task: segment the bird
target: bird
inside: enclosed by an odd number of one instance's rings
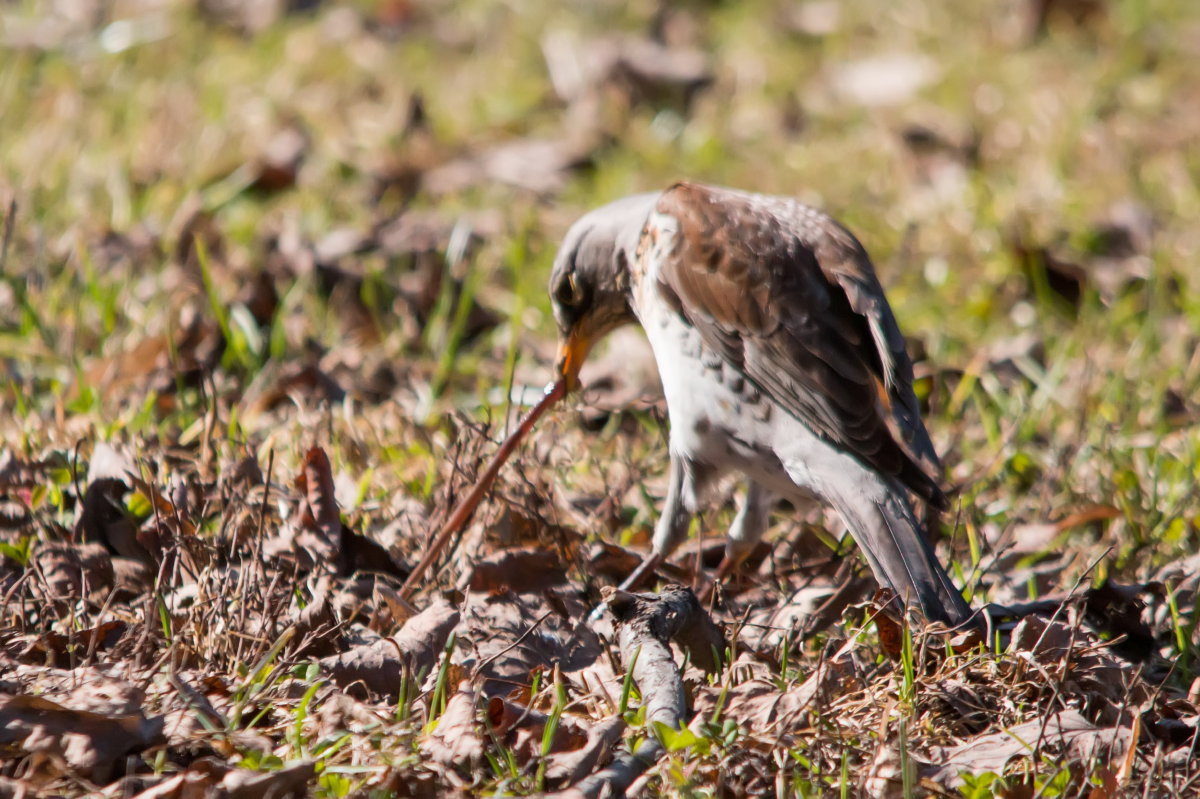
[[[847,526],[879,584],[892,590],[896,601],[921,612],[927,621],[959,625],[973,613],[931,548],[914,501],[942,511],[948,504],[938,476],[941,467],[912,390],[913,371],[902,334],[862,243],[833,217],[794,199],[684,181],[661,191],[625,197],[587,213],[571,226],[555,256],[548,290],[559,333],[558,370],[569,391],[579,389],[579,372],[593,345],[619,327],[637,322],[644,329],[662,379],[669,420],[667,492],[652,537],[652,551],[621,586],[629,590],[650,574],[680,545],[715,484],[725,475],[738,472],[746,479],[746,493],[729,529],[718,581],[731,572],[759,544],[778,499],[822,501],[832,507]]]

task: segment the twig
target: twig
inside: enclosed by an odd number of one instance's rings
[[[461,531],[498,475],[500,469],[546,410],[566,395],[567,385],[565,379],[560,379],[548,386],[541,401],[533,407],[517,428],[502,444],[467,496],[459,503],[431,543],[425,554],[414,568],[398,592],[401,599],[408,600],[425,573],[438,557],[453,535]]]

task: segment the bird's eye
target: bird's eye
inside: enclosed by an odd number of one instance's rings
[[[554,298],[556,302],[565,307],[571,307],[577,304],[581,298],[575,274],[574,272],[568,272],[565,278],[559,281],[556,287]]]

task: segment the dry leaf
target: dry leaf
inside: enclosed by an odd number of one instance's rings
[[[253,170],[255,173],[248,188],[265,193],[273,193],[294,187],[299,170],[306,156],[310,144],[308,134],[296,124],[284,128],[275,134],[268,143]]]
[[[445,710],[439,718],[433,730],[420,744],[421,751],[429,758],[445,767],[469,772],[483,759],[484,747],[480,736],[477,718],[477,695],[472,689],[460,687],[448,700]]]
[[[511,591],[520,593],[541,591],[566,584],[567,580],[561,559],[556,552],[542,549],[506,549],[477,563],[471,573],[468,584],[471,591],[499,594]]]
[[[532,671],[537,668],[550,669],[557,665],[567,673],[589,666],[600,653],[600,642],[595,632],[583,620],[588,612],[586,607],[574,594],[532,590],[524,594],[509,590],[503,593],[470,591],[464,604],[462,619],[455,632],[459,647],[457,652],[475,662],[483,677],[482,690],[485,695],[506,695],[515,686],[527,684]],[[546,578],[533,574],[525,582],[540,583]],[[504,559],[503,551],[488,560]]]
[[[494,696],[486,702],[485,715],[493,733],[501,738],[513,751],[520,763],[525,763],[536,757],[541,756],[545,730],[550,718],[547,714],[498,696]],[[559,719],[550,742],[550,754],[577,750],[587,742],[587,731],[581,723],[571,716],[563,715]]]
[[[542,39],[542,50],[555,91],[565,101],[577,103],[605,88],[611,88],[625,94],[629,102],[677,106],[686,114],[696,95],[713,82],[714,76],[708,56],[701,51],[685,47],[672,47],[650,39],[631,36],[609,36],[580,41],[574,34],[564,31],[554,31]]]
[[[1019,757],[1033,757],[1036,752],[1056,753],[1072,762],[1084,762],[1093,755],[1122,757],[1129,745],[1130,729],[1123,727],[1101,727],[1091,722],[1076,710],[1063,710],[1041,719],[1035,719],[1001,731],[977,737],[954,747],[936,747],[929,760],[936,765],[924,768],[922,775],[948,788],[964,785],[961,774],[1002,773],[1010,760]]]
[[[141,751],[162,737],[162,719],[147,719],[142,713],[111,717],[84,710],[75,710],[41,697],[25,695],[0,696],[0,745],[16,745],[26,752],[39,752],[62,760],[71,768],[95,781],[103,782],[110,776],[119,760],[127,754]]]
[[[560,139],[544,139],[531,138],[515,140],[491,146],[474,155],[461,158],[433,169],[424,175],[421,185],[425,190],[436,195],[461,192],[484,182],[501,182],[542,195],[556,194],[564,187],[571,173],[592,163],[595,143]]]
[[[85,630],[75,631],[68,635],[54,631],[47,631],[29,641],[29,647],[22,659],[44,659],[51,665],[62,668],[67,668],[82,660],[92,651],[102,652],[115,646],[128,629],[125,622],[118,620],[112,620]]]
[[[356,694],[366,690],[387,696],[394,696],[398,693],[405,671],[415,680],[420,675],[428,676],[432,672],[451,632],[460,621],[460,613],[448,603],[439,600],[424,611],[409,619],[396,635],[354,648],[339,655],[324,658],[320,661],[322,670],[329,674],[334,683]]]
[[[96,543],[76,544],[47,544],[35,547],[33,562],[43,580],[35,584],[41,593],[44,587],[43,599],[56,603],[56,607],[65,607],[83,599],[101,602],[114,584],[113,563],[108,551],[101,545]]]

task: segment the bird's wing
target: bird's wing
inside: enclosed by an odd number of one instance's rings
[[[937,456],[921,421],[912,386],[912,367],[900,332],[865,251],[853,235],[824,214],[791,200],[681,183],[662,194],[655,212],[676,221],[672,243],[657,264],[657,290],[700,333],[705,343],[779,405],[823,437],[846,448],[871,467],[892,477],[933,504],[941,506],[945,498],[930,471],[937,469]],[[643,236],[655,237],[653,216]]]

